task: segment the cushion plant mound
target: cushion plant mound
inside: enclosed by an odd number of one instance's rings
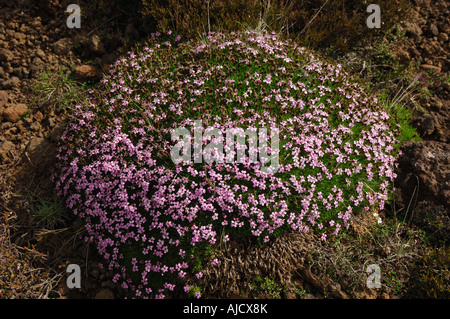
[[[59,195],[64,196],[68,207],[85,222],[88,240],[93,242],[105,260],[104,266],[115,272],[114,281],[129,291],[132,297],[160,298],[187,293],[200,297],[200,289],[186,286],[187,274],[199,271],[202,260],[214,260],[214,247],[227,240],[249,238],[265,242],[288,231],[315,231],[324,239],[347,228],[356,214],[374,214],[385,205],[394,176],[397,141],[389,117],[375,97],[368,96],[339,65],[322,61],[313,53],[288,41],[281,41],[275,34],[243,32],[227,34],[210,34],[199,40],[181,41],[179,36],[154,34],[150,40],[116,62],[109,74],[92,94],[88,104],[79,106],[63,137],[59,153],[59,168],[56,182]],[[226,138],[229,132],[234,132],[237,140]],[[238,143],[238,138],[246,138],[245,143]]]

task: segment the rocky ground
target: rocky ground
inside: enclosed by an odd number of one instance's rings
[[[56,145],[64,127],[63,122],[68,110],[60,108],[41,97],[37,100],[33,85],[43,74],[65,74],[87,84],[97,81],[119,54],[119,50],[132,39],[137,39],[139,34],[126,12],[118,8],[109,8],[108,15],[98,19],[84,19],[82,29],[68,29],[65,24],[67,16],[65,9],[68,3],[61,1],[24,1],[20,3],[0,0],[0,176],[2,227],[0,233],[0,289],[0,297],[122,298],[124,293],[114,287],[109,273],[99,268],[95,253],[79,237],[83,229],[75,219],[69,227],[60,226],[53,229],[36,224],[36,219],[30,213],[37,198],[51,198],[53,193],[50,178],[53,168]],[[450,66],[449,48],[450,24],[450,5],[447,1],[417,1],[408,20],[401,25],[407,36],[392,52],[405,62],[418,62],[420,72],[435,74],[433,83],[429,87],[432,94],[429,98],[417,101],[426,113],[415,111],[414,122],[424,141],[405,143],[399,162],[400,173],[396,183],[399,188],[396,199],[398,206],[413,212],[416,224],[433,229],[427,222],[431,215],[443,222],[445,235],[450,234],[449,210],[450,206],[450,99],[450,85],[442,79],[449,78]],[[64,270],[68,263],[82,264],[82,290],[69,290],[65,284]],[[309,273],[312,282],[319,286],[325,284]],[[20,285],[32,281],[27,291],[22,291]],[[342,296],[339,289],[335,289],[337,297]],[[90,2],[80,4],[89,9]],[[50,88],[47,95],[55,91]],[[16,258],[22,262],[10,260]],[[14,266],[18,271],[11,271]]]
[[[433,210],[437,212],[444,211],[448,219],[450,206],[450,85],[448,81],[450,70],[450,44],[449,40],[450,30],[450,22],[448,18],[450,14],[450,4],[446,1],[427,1],[416,1],[417,5],[413,7],[407,21],[403,22],[401,26],[406,32],[406,39],[394,52],[400,59],[409,60],[417,63],[425,74],[436,74],[429,85],[431,96],[427,99],[418,100],[425,113],[416,111],[413,115],[413,124],[417,129],[423,141],[405,143],[402,148],[403,156],[399,159],[400,173],[396,184],[401,190],[401,194],[398,198],[405,207],[410,203],[416,208],[416,218],[420,218],[427,214],[422,209],[427,206],[426,211]],[[420,81],[424,78],[419,77],[419,85],[425,85]]]
[[[69,292],[62,277],[64,268],[71,262],[83,265],[82,279],[84,288],[80,291],[73,290],[69,297],[108,298],[114,297],[111,290],[114,286],[108,273],[98,268],[98,263],[87,245],[79,239],[80,228],[74,223],[69,230],[59,231],[62,225],[54,230],[45,225],[36,225],[36,219],[31,214],[37,198],[51,199],[53,195],[51,179],[57,143],[64,129],[64,119],[68,110],[57,107],[58,99],[48,97],[66,89],[53,82],[59,78],[49,79],[45,93],[37,98],[33,85],[44,75],[62,74],[61,78],[71,79],[85,83],[94,83],[101,78],[104,70],[117,58],[118,48],[135,32],[125,13],[119,10],[113,14],[114,21],[84,19],[82,29],[70,29],[65,25],[68,15],[65,11],[68,4],[55,1],[43,1],[19,4],[11,1],[0,1],[0,148],[2,225],[2,251],[0,255],[0,277],[2,281],[0,287],[11,290],[2,297],[46,297],[68,296]],[[23,259],[20,264],[7,258]],[[98,34],[109,36],[101,42]],[[87,2],[80,5],[87,9],[91,5]],[[8,267],[20,270],[9,273]],[[27,286],[29,291],[23,291],[20,285]],[[41,275],[35,276],[36,270]],[[0,296],[5,292],[0,289]]]

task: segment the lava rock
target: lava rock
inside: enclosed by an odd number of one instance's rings
[[[42,59],[44,59],[46,55],[44,51],[42,49],[38,48],[35,53],[36,55]]]
[[[97,35],[93,35],[89,38],[88,43],[89,50],[94,54],[99,55],[100,55],[105,53],[105,49],[103,44],[100,39]]]
[[[98,67],[91,65],[82,65],[76,67],[74,73],[73,72],[74,77],[78,79],[78,80],[87,81],[95,81],[101,79],[103,75],[102,70]]]
[[[24,104],[15,104],[6,108],[4,112],[3,111],[3,116],[5,120],[12,123],[16,123],[19,119],[23,115],[28,112],[28,107]]]
[[[56,146],[44,138],[42,137],[33,137],[26,145],[25,152],[28,157],[28,160],[34,169],[36,176],[40,177],[44,175],[48,175],[56,160]]]
[[[439,33],[439,31],[436,25],[432,23],[431,25],[430,23],[429,30],[433,36],[437,36]]]
[[[14,56],[14,54],[9,50],[4,48],[0,48],[0,62],[9,62],[13,60]]]
[[[69,53],[72,47],[73,43],[71,39],[69,38],[63,38],[57,41],[58,42],[53,43],[52,48],[53,48],[53,52],[58,55],[64,55]]]
[[[437,205],[442,205],[448,209],[450,208],[450,145],[446,143],[431,141],[408,141],[401,146],[402,154],[398,160],[400,172],[396,182],[401,189],[403,199],[406,203],[411,199],[419,201],[426,200],[434,203]]]
[[[439,33],[438,38],[438,39],[440,42],[444,42],[448,41],[448,35],[445,33]]]
[[[434,132],[436,128],[436,121],[434,117],[430,116],[426,116],[425,118],[421,119],[417,125],[418,125],[418,128],[419,132],[425,135],[432,135]]]

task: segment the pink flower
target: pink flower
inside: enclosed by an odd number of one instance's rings
[[[267,74],[266,78],[263,80],[263,82],[270,85],[272,83],[272,79],[270,74]]]
[[[192,250],[183,251],[185,243],[200,248],[222,244],[242,233],[267,242],[280,230],[307,231],[310,227],[320,232],[322,241],[332,232],[337,234],[343,225],[348,228],[353,214],[370,212],[375,207],[384,207],[395,175],[395,156],[396,137],[389,125],[389,116],[355,84],[347,83],[347,75],[341,67],[321,62],[304,48],[296,48],[278,39],[275,35],[246,32],[237,34],[208,34],[208,42],[191,45],[194,61],[181,61],[169,69],[153,67],[153,54],[162,52],[175,62],[178,52],[153,34],[147,48],[119,59],[86,105],[77,106],[73,118],[62,138],[64,143],[57,156],[59,173],[54,179],[58,194],[65,198],[65,204],[86,223],[85,242],[92,242],[105,260],[104,267],[115,274],[114,280],[140,297],[163,297],[176,286],[168,279],[185,280],[190,265]],[[259,170],[262,159],[256,155],[257,163],[250,157],[259,151],[248,148],[249,136],[245,136],[245,146],[233,141],[235,148],[231,153],[235,158],[239,150],[244,151],[241,162],[205,163],[207,138],[194,141],[193,147],[201,146],[201,163],[169,163],[167,151],[172,147],[171,132],[178,125],[185,126],[193,136],[193,124],[199,117],[223,134],[227,129],[267,127],[280,129],[279,169],[277,174],[264,174]],[[241,77],[230,68],[231,60],[256,66],[250,73]],[[222,65],[217,62],[203,63],[205,57],[226,49],[230,60]],[[213,114],[209,112],[208,98],[226,106]],[[142,258],[122,265],[131,248]],[[290,72],[299,68],[301,63],[309,71],[298,74],[295,81]],[[218,137],[208,146],[214,146],[213,154],[220,154]],[[164,276],[168,281],[151,280],[152,276]],[[219,265],[218,258],[210,260],[212,266]],[[203,272],[196,272],[196,279],[203,278]],[[267,146],[267,152],[273,155],[273,146]],[[138,280],[127,277],[133,271]],[[190,144],[195,137],[191,136],[186,143]]]
[[[219,264],[219,262],[217,258],[214,258],[211,263],[212,266],[215,266]]]
[[[195,275],[197,279],[199,279],[203,277],[203,273],[201,272],[199,272]]]

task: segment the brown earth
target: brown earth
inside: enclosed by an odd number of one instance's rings
[[[125,30],[128,24],[128,16],[119,10],[114,15],[115,19],[105,19],[99,22],[85,17],[82,29],[67,29],[66,24],[66,8],[70,1],[47,1],[17,3],[9,1],[0,1],[0,125],[1,209],[2,213],[0,273],[0,298],[44,298],[48,297],[81,298],[107,298],[123,296],[112,284],[111,274],[99,268],[94,251],[80,239],[82,227],[74,220],[66,230],[63,223],[51,229],[46,225],[39,225],[30,212],[37,198],[53,198],[53,186],[50,180],[55,162],[57,143],[64,129],[64,119],[68,110],[60,110],[57,105],[46,103],[36,103],[32,85],[43,72],[56,73],[68,69],[77,80],[95,82],[101,78],[103,70],[117,58],[116,52],[126,39]],[[65,284],[65,267],[71,263],[82,265],[82,289],[69,290]],[[16,267],[20,263],[24,271],[8,271]],[[109,35],[105,41],[100,41],[99,33]],[[90,8],[92,3],[79,3],[82,8]]]
[[[54,164],[54,156],[66,113],[55,105],[35,104],[30,85],[45,70],[57,71],[68,67],[81,81],[96,81],[101,77],[101,71],[119,55],[119,50],[127,41],[128,36],[138,34],[127,13],[119,8],[110,8],[107,15],[98,20],[86,18],[81,29],[69,29],[65,26],[67,1],[25,1],[20,4],[0,0],[0,139],[0,177],[2,226],[0,234],[1,241],[0,278],[8,289],[0,291],[0,298],[22,297],[39,298],[47,297],[78,298],[121,298],[125,294],[112,283],[110,273],[98,267],[98,258],[92,248],[79,238],[83,231],[79,221],[72,218],[70,227],[61,224],[55,230],[36,225],[36,219],[30,215],[32,200],[24,194],[46,197],[53,194],[50,178]],[[449,84],[438,80],[449,76],[450,65],[449,48],[450,25],[448,20],[450,7],[447,1],[413,1],[412,14],[402,25],[407,37],[394,53],[406,62],[411,61],[419,63],[421,71],[438,73],[430,88],[434,94],[427,100],[419,101],[428,114],[415,112],[414,123],[425,141],[405,143],[399,162],[400,173],[396,183],[400,190],[396,199],[399,206],[415,212],[414,220],[419,225],[424,224],[423,216],[438,215],[448,229],[450,190],[449,162],[450,156],[450,117]],[[306,296],[312,298],[320,297],[326,292],[335,298],[372,298],[377,296],[364,290],[349,296],[341,290],[340,285],[321,278],[303,266],[296,269],[285,269],[277,275],[276,268],[283,265],[282,256],[304,253],[304,237],[298,237],[289,246],[278,242],[264,254],[256,248],[247,254],[239,247],[224,251],[224,260],[228,260],[230,271],[238,272],[232,278],[239,278],[238,264],[260,255],[262,265],[272,265],[269,273],[302,286],[314,286],[318,294]],[[82,290],[69,290],[65,284],[65,267],[71,263],[82,265]],[[7,257],[22,259],[23,271],[16,271],[14,278],[7,272],[18,264]],[[262,270],[249,264],[242,276],[250,276]],[[239,293],[237,282],[223,281],[233,288],[225,298]],[[40,277],[33,274],[33,267],[44,269]],[[220,274],[210,270],[208,279],[219,278]],[[27,291],[21,288],[27,281],[32,282]],[[90,2],[80,1],[83,8],[90,8]],[[208,287],[213,292],[216,287],[211,283]]]
[[[399,159],[399,176],[395,184],[400,189],[397,201],[401,206],[418,216],[429,215],[431,211],[437,216],[446,215],[448,220],[450,207],[450,85],[448,81],[450,70],[450,43],[449,39],[450,31],[450,4],[444,0],[436,1],[425,0],[421,1],[413,1],[409,19],[401,24],[406,33],[407,39],[395,50],[395,54],[399,57],[420,65],[419,80],[419,85],[428,85],[432,95],[427,99],[419,100],[420,106],[424,109],[425,113],[417,111],[413,113],[413,124],[417,129],[423,141],[417,142],[407,142],[402,147],[403,154]],[[425,84],[425,78],[431,79],[431,83]],[[449,228],[448,221],[445,227]]]

